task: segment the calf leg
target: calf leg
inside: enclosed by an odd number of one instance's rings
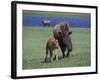
[[[52,63],[54,55],[52,50],[50,50],[50,60]]]
[[[47,62],[48,52],[48,48],[46,48],[46,51],[45,62]]]
[[[54,56],[57,62],[58,60],[58,50],[56,50],[55,49]]]

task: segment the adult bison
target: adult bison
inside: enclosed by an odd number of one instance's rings
[[[42,22],[43,26],[48,26],[49,27],[51,23],[51,21],[49,20],[43,20]]]
[[[53,34],[56,39],[57,39],[62,52],[62,57],[66,57],[64,56],[68,57],[70,52],[72,51],[72,46],[71,35],[72,33],[69,29],[69,23],[67,22],[62,22],[56,25],[55,26],[54,31],[53,29]],[[68,51],[66,55],[65,54],[66,48],[67,50]]]

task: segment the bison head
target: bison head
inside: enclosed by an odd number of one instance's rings
[[[68,32],[66,32],[64,38],[63,36],[63,41],[65,44],[68,50],[72,51],[72,43],[71,36],[72,32],[70,31]]]
[[[71,35],[72,33],[69,29],[69,24],[66,22],[59,24],[56,25],[53,33],[54,33],[54,38],[55,36],[56,40],[57,38],[60,44],[64,44],[65,45],[67,49],[71,51],[72,50],[72,46]]]

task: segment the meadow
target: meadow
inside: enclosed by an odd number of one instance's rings
[[[73,50],[70,54],[70,56],[62,59],[58,61],[55,61],[51,63],[43,63],[45,56],[45,48],[46,42],[49,36],[50,36],[54,33],[52,33],[53,28],[51,27],[47,28],[49,27],[36,27],[24,26],[23,29],[22,36],[23,34],[22,43],[22,63],[23,69],[30,69],[47,68],[53,68],[70,67],[77,67],[90,66],[91,64],[91,59],[90,44],[91,44],[90,39],[90,28],[71,28],[72,33],[71,37],[72,35]],[[61,56],[61,53],[59,49],[59,56]]]

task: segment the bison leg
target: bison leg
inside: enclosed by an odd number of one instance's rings
[[[68,50],[66,57],[69,57],[70,50],[69,52]]]
[[[62,54],[63,59],[65,56],[66,47],[64,43],[61,42],[63,41],[59,41],[59,44]]]
[[[72,50],[71,48],[70,50],[68,50],[66,57],[69,57],[69,55]]]
[[[62,55],[63,59],[65,56],[65,48],[61,47]]]

